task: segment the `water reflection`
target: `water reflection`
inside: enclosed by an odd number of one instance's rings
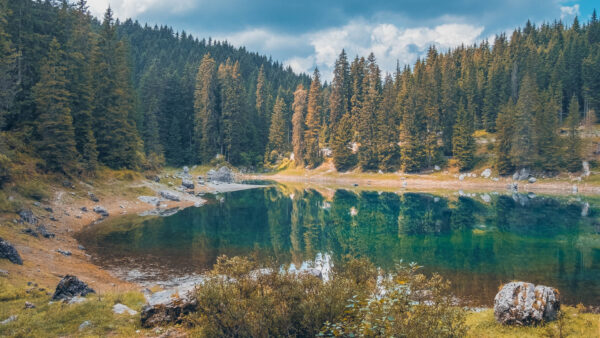
[[[135,280],[157,280],[195,274],[210,268],[219,255],[253,255],[257,258],[300,267],[318,258],[321,253],[330,253],[333,265],[347,255],[370,258],[378,267],[389,268],[399,259],[418,262],[426,272],[438,272],[452,280],[457,295],[478,305],[490,305],[500,283],[516,279],[557,286],[568,303],[598,303],[600,299],[600,242],[597,201],[590,198],[585,201],[522,195],[472,194],[441,196],[416,193],[389,193],[299,189],[280,186],[228,193],[223,203],[213,203],[200,208],[189,208],[169,217],[144,218],[133,216],[120,218],[110,223],[96,225],[79,234],[79,238],[90,251],[97,262],[127,278],[126,272],[136,268]]]

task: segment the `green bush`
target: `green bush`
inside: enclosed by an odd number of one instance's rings
[[[464,310],[453,306],[449,291],[449,284],[436,275],[429,279],[423,275],[415,273],[416,267],[399,266],[395,272],[379,279],[385,281],[378,284],[378,270],[366,259],[348,259],[333,271],[331,280],[325,281],[309,274],[282,273],[279,267],[266,267],[246,258],[235,257],[230,259],[224,256],[219,258],[208,279],[197,291],[198,311],[188,317],[188,323],[193,326],[196,334],[209,337],[218,336],[232,337],[303,336],[323,335],[328,336],[405,336],[414,337],[437,336],[460,336],[466,333]],[[377,296],[382,290],[386,290],[384,296]]]

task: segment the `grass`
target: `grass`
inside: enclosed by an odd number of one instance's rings
[[[60,302],[51,302],[51,296],[47,294],[47,290],[41,292],[38,288],[23,286],[15,286],[4,280],[0,279],[0,321],[14,315],[18,316],[16,320],[4,325],[0,325],[0,336],[29,337],[84,336],[103,336],[112,335],[125,337],[137,335],[136,331],[141,329],[139,315],[131,316],[127,314],[119,315],[112,313],[113,304],[122,303],[139,312],[144,301],[143,294],[136,292],[131,292],[116,294],[88,295],[85,302],[71,305]],[[26,301],[35,304],[35,309],[25,309],[24,305]],[[79,325],[88,320],[92,325],[81,330]]]
[[[520,327],[506,326],[499,324],[495,321],[492,308],[481,312],[470,312],[467,316],[466,323],[469,328],[467,336],[470,337],[560,337],[596,337],[600,336],[600,315],[585,313],[580,313],[576,308],[564,306],[562,308],[565,316],[562,321],[559,320],[535,327]]]

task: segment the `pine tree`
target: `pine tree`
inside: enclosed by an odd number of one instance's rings
[[[533,160],[535,155],[534,142],[534,131],[533,122],[535,114],[540,108],[540,104],[537,85],[531,76],[528,74],[523,77],[520,87],[518,100],[516,105],[515,124],[515,131],[511,149],[512,163],[518,168],[530,168],[533,164]]]
[[[600,43],[598,43],[592,47],[590,53],[583,61],[582,67],[583,81],[583,90],[585,98],[588,100],[590,108],[594,110],[596,114],[600,114]],[[595,24],[597,27],[599,38],[600,40],[600,23],[596,22]]]
[[[497,130],[495,151],[496,163],[496,167],[501,175],[507,175],[512,174],[514,167],[511,156],[512,150],[512,144],[514,137],[515,129],[515,106],[511,97],[508,103],[500,108],[495,125]]]
[[[358,113],[357,120],[358,138],[357,140],[360,144],[358,155],[359,164],[363,170],[374,170],[379,167],[378,158],[377,129],[377,117],[380,113],[379,106],[381,99],[381,84],[380,71],[375,62],[375,58],[372,52],[367,59],[367,72],[363,82],[364,99],[361,107]]]
[[[563,156],[565,167],[568,171],[573,172],[579,171],[581,168],[581,140],[577,130],[579,125],[580,117],[579,104],[575,94],[571,99],[569,106],[569,114],[566,121],[566,125],[568,129],[568,135],[565,141],[566,145],[565,152]]]
[[[244,132],[244,126],[247,126],[249,121],[245,120],[242,101],[244,96],[241,75],[239,72],[239,62],[232,64],[229,59],[225,64],[221,64],[218,71],[218,75],[220,87],[221,115],[221,134],[223,154],[226,160],[235,165],[241,164],[243,162],[247,163],[250,159],[244,158],[243,147],[246,140],[246,135]]]
[[[10,35],[6,31],[7,21],[7,17],[10,13],[7,3],[7,0],[0,0],[0,131],[4,129],[6,119],[14,103],[14,99],[17,89],[17,77],[16,79],[17,54],[11,43]]]
[[[69,102],[70,94],[67,90],[67,80],[65,76],[66,68],[63,63],[64,53],[56,39],[52,39],[47,57],[42,62],[40,81],[34,86],[33,91],[37,109],[40,113],[37,125],[37,131],[39,139],[37,143],[38,152],[44,161],[46,170],[68,172],[76,166],[76,158],[75,139]]]
[[[287,140],[287,131],[285,117],[287,114],[287,107],[284,100],[280,95],[276,99],[270,124],[269,141],[267,149],[266,160],[271,161],[273,160],[271,155],[274,151],[277,155],[282,155],[288,149]]]
[[[332,152],[334,165],[338,171],[342,172],[353,168],[357,163],[357,157],[352,150],[352,144],[353,134],[350,114],[346,113],[342,117],[338,124],[337,128],[333,134],[332,139]]]
[[[217,70],[215,60],[211,58],[210,54],[205,54],[203,57],[197,73],[194,96],[194,141],[196,149],[196,161],[203,163],[207,163],[219,152],[220,142],[219,119],[217,85]]]
[[[308,101],[306,119],[305,123],[306,127],[304,134],[305,156],[305,162],[312,168],[317,167],[322,161],[319,145],[320,119],[322,106],[321,105],[321,92],[320,75],[317,67],[315,68],[311,84],[308,95]]]
[[[261,65],[258,76],[257,80],[256,89],[256,110],[258,115],[257,124],[257,128],[258,136],[260,144],[259,147],[263,148],[266,144],[268,139],[269,123],[270,117],[268,113],[269,90],[265,74],[264,65]]]
[[[536,153],[536,166],[542,170],[551,173],[555,173],[559,171],[560,167],[560,142],[558,134],[558,122],[559,106],[558,101],[554,99],[552,91],[548,89],[542,96],[544,104],[536,113],[534,120],[534,138]]]
[[[307,106],[307,93],[301,84],[299,85],[294,93],[294,101],[292,107],[293,111],[292,122],[292,142],[294,158],[297,165],[301,166],[305,166],[305,146],[304,137],[305,127],[305,117]]]
[[[329,126],[330,130],[335,131],[337,128],[337,124],[343,115],[350,112],[350,74],[349,65],[346,53],[343,49],[335,63],[333,75],[333,80],[331,84],[331,93],[329,103],[330,116],[329,119]]]
[[[383,171],[394,171],[398,169],[400,158],[400,149],[398,145],[398,127],[399,123],[396,108],[397,91],[391,75],[387,75],[384,84],[382,94],[382,100],[380,108],[376,118],[377,134],[377,150],[379,169]]]
[[[454,127],[453,140],[452,142],[453,146],[453,155],[456,160],[460,170],[468,170],[473,167],[476,147],[475,140],[473,136],[473,116],[465,108],[461,101],[458,108],[456,123]]]

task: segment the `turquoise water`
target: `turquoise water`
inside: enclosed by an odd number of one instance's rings
[[[400,260],[419,263],[426,273],[437,272],[452,281],[456,295],[474,305],[491,305],[500,284],[513,280],[521,280],[558,287],[566,303],[600,304],[600,224],[597,199],[581,197],[546,197],[519,195],[477,194],[463,196],[453,193],[443,196],[420,193],[403,193],[356,192],[344,190],[301,190],[280,186],[227,193],[199,208],[188,208],[170,217],[124,217],[89,227],[77,236],[81,243],[87,247],[95,262],[126,278],[149,282],[201,273],[210,268],[219,255],[253,255],[261,259],[287,264],[314,260],[318,254],[330,254],[334,265],[345,255],[366,257],[382,268],[388,268]]]

